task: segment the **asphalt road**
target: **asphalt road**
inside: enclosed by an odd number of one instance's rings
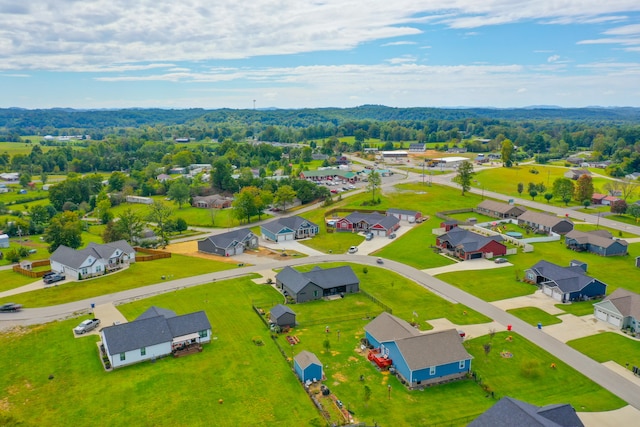
[[[640,410],[640,388],[630,381],[552,337],[544,332],[478,298],[412,267],[393,261],[385,260],[382,267],[389,269],[415,281],[422,286],[448,300],[456,301],[489,317],[504,326],[512,324],[513,330],[583,374],[636,408]],[[120,303],[199,285],[205,285],[214,281],[236,277],[259,271],[284,266],[281,261],[272,263],[246,267],[187,278],[163,282],[157,284],[61,305],[42,308],[27,309],[18,313],[3,313],[0,322],[0,328],[15,325],[28,325],[48,322],[75,316],[82,313],[90,312],[91,304]],[[381,266],[376,263],[377,257],[358,255],[352,255],[347,258],[343,254],[315,256],[288,260],[287,265],[318,264],[325,262],[346,261],[353,261],[374,266]]]

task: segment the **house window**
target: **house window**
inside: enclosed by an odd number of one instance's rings
[[[125,353],[120,353],[120,359],[121,361],[125,361],[126,358]]]
[[[88,272],[87,268],[82,268],[81,270],[81,274],[84,275],[86,275]]]
[[[96,265],[96,272],[98,272],[102,271],[102,266],[98,265],[97,267]]]
[[[141,356],[145,356],[146,354],[146,347],[142,347],[140,350],[140,352]]]
[[[199,331],[199,337],[202,338],[206,338],[208,335],[208,331],[206,330],[201,330],[203,331]]]
[[[315,290],[313,292],[313,296],[316,297],[320,296],[319,295],[319,291]]]
[[[463,360],[459,362],[459,369],[464,369],[466,365],[466,361]]]
[[[436,374],[436,367],[434,366],[432,367],[430,367],[429,375],[433,375],[432,376]]]

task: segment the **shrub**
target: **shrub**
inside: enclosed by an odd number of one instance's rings
[[[20,259],[20,255],[18,251],[14,248],[12,248],[5,252],[5,258],[12,263],[17,263]]]

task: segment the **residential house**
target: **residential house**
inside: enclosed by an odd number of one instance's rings
[[[377,363],[383,361],[395,368],[395,372],[412,388],[462,378],[470,371],[472,357],[463,346],[461,337],[455,329],[445,330],[437,332],[423,333],[403,320],[384,311],[365,326],[365,335],[370,345],[375,348],[369,353],[369,359]]]
[[[359,280],[350,266],[345,266],[323,269],[317,266],[310,271],[302,273],[286,265],[276,276],[276,286],[282,291],[284,295],[292,298],[295,302],[300,303],[313,300],[317,300],[327,296],[340,295],[359,292]]]
[[[440,223],[440,228],[443,228],[445,232],[447,232],[456,227],[458,227],[459,223],[457,220],[448,220]]]
[[[378,236],[388,236],[400,227],[400,219],[393,215],[385,215],[375,212],[353,212],[346,216],[336,221],[335,226],[336,231],[359,232],[370,232]]]
[[[276,242],[314,237],[319,231],[319,227],[318,225],[299,216],[292,216],[279,218],[262,225],[260,227],[263,238]]]
[[[628,254],[628,242],[621,239],[614,239],[611,233],[606,230],[597,230],[585,232],[574,229],[565,235],[565,243],[568,248],[578,251],[586,251],[603,256],[624,255]]]
[[[104,353],[108,358],[112,367],[116,368],[148,360],[152,360],[172,354],[192,350],[201,350],[201,344],[211,341],[211,325],[204,311],[196,312],[179,316],[169,310],[155,307],[151,307],[136,319],[131,322],[105,327],[100,331]]]
[[[109,272],[120,269],[129,264],[135,262],[135,250],[124,240],[103,244],[89,243],[86,248],[79,250],[73,249],[67,246],[61,245],[51,254],[50,258],[51,270],[60,273],[64,273],[68,279],[73,279],[77,278],[79,280],[109,273]]]
[[[213,208],[218,209],[222,209],[231,207],[233,202],[233,198],[223,196],[218,194],[206,196],[199,196],[193,197],[192,206],[199,208],[205,208],[209,209]]]
[[[592,197],[591,202],[593,205],[602,205],[604,200],[606,196],[607,197],[605,194],[597,193],[593,193]]]
[[[10,172],[8,173],[0,173],[0,179],[4,181],[11,182],[15,182],[19,181],[19,173],[15,172]]]
[[[640,295],[622,288],[618,288],[611,294],[599,302],[594,304],[594,315],[596,319],[606,322],[618,328],[623,329],[629,328],[634,333],[640,332]]]
[[[606,195],[602,200],[602,205],[609,206],[618,201],[621,200],[620,198],[612,195]]]
[[[294,357],[294,370],[302,383],[321,381],[324,377],[322,364],[315,354],[305,350],[303,350]]]
[[[161,173],[163,174],[159,174],[156,178],[159,182],[163,183],[167,181],[171,180],[171,176],[167,174]]]
[[[422,217],[421,212],[412,210],[408,210],[392,208],[388,208],[386,212],[387,216],[391,215],[397,218],[402,221],[406,221],[410,223],[414,223]]]
[[[571,169],[571,170],[565,173],[564,176],[565,177],[573,180],[577,180],[583,175],[591,176],[592,175],[590,171],[586,169]]]
[[[635,181],[639,179],[640,177],[640,172],[633,172],[633,173],[625,175],[625,178],[629,180]]]
[[[589,276],[586,273],[586,265],[579,266],[575,265],[564,267],[542,260],[537,263],[525,272],[526,280],[541,287],[543,293],[563,303],[585,300],[600,297],[605,295],[607,285],[599,280]]]
[[[424,143],[411,143],[409,146],[409,152],[425,152],[426,150],[427,145]]]
[[[453,227],[448,232],[437,237],[436,242],[436,246],[463,260],[467,260],[483,258],[488,258],[505,255],[508,248],[502,243],[503,237],[499,235],[491,236],[484,236],[459,227]]]
[[[536,232],[547,234],[554,233],[563,235],[574,229],[574,223],[566,217],[560,217],[553,215],[539,212],[527,211],[517,218],[518,224],[523,227],[528,227],[532,229]]]
[[[484,200],[475,208],[475,212],[496,218],[505,219],[516,218],[525,212],[527,210],[522,207],[490,200]]]
[[[296,314],[289,306],[278,304],[270,310],[269,317],[271,323],[280,327],[295,327],[296,323]]]
[[[574,408],[569,404],[553,404],[540,407],[509,397],[503,397],[489,409],[469,424],[468,427],[498,427],[507,426],[530,427],[584,427]]]
[[[219,234],[210,236],[205,239],[198,241],[198,251],[206,253],[228,257],[241,254],[247,249],[253,249],[258,248],[258,236],[248,229],[239,229]]]

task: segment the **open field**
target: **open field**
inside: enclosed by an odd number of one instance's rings
[[[574,340],[567,342],[570,346],[600,363],[610,361],[614,361],[619,365],[625,367],[627,363],[629,367],[636,366],[640,366],[640,341],[635,339],[610,332],[603,333]]]
[[[21,303],[26,307],[42,307],[60,304],[149,285],[160,282],[163,278],[176,279],[235,268],[237,264],[177,255],[173,255],[172,257],[158,260],[131,264],[128,268],[115,273],[93,279],[84,280],[79,282],[69,282],[56,286],[28,292],[19,295],[19,297],[3,299],[0,303],[8,302],[8,300]],[[19,280],[24,276],[11,272]]]
[[[482,380],[484,386],[495,393],[497,398],[508,396],[536,405],[544,405],[563,402],[569,403],[579,412],[605,411],[619,408],[625,405],[623,401],[602,388],[567,365],[515,333],[506,331],[497,333],[493,338],[487,336],[469,340],[465,346],[474,357],[472,367]],[[490,343],[490,351],[487,355],[483,346]],[[510,353],[512,357],[502,357],[506,353]],[[551,368],[552,362],[556,365],[555,369]]]

